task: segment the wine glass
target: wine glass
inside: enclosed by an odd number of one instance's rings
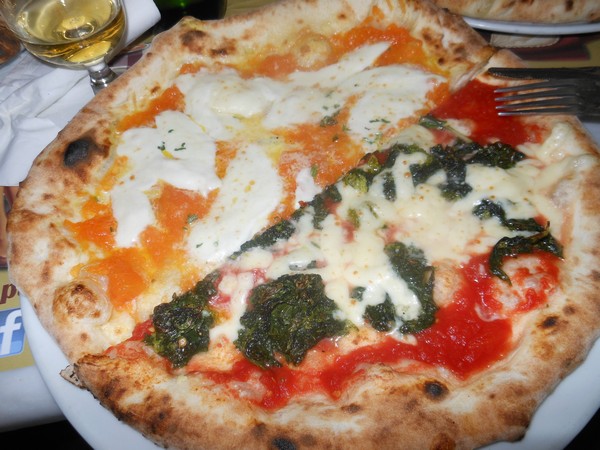
[[[107,61],[118,46],[124,34],[125,26],[125,15],[121,0],[0,0],[0,13],[7,24],[22,42],[27,50],[37,57],[52,64],[74,68],[84,67],[88,70],[92,87],[95,94],[118,76],[108,66]]]

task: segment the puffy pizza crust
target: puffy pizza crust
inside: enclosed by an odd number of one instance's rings
[[[438,5],[455,13],[475,18],[494,20],[529,22],[538,23],[592,22],[600,19],[600,4],[594,0],[433,0]]]

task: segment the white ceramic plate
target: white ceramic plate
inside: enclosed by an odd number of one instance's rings
[[[155,450],[159,448],[132,428],[117,420],[115,416],[100,405],[96,399],[88,392],[73,385],[61,377],[60,371],[69,365],[66,358],[53,339],[41,325],[28,299],[21,295],[20,299],[23,319],[29,344],[36,363],[44,381],[59,407],[67,419],[85,440],[96,450],[118,450],[122,449],[149,450]]]
[[[136,431],[118,420],[98,403],[89,392],[75,387],[60,376],[60,371],[68,365],[67,360],[54,341],[41,325],[28,300],[21,295],[22,315],[32,353],[37,365],[48,388],[67,419],[86,441],[96,450],[118,450],[122,449],[155,450],[159,448]],[[529,429],[524,439],[516,443],[501,442],[488,446],[484,450],[528,450],[532,449],[561,450],[579,433],[600,407],[600,339],[594,346],[584,363],[560,384],[557,388],[542,404],[534,416]],[[586,125],[598,143],[600,141],[600,123]]]
[[[542,24],[526,22],[499,21],[464,17],[464,20],[472,27],[481,30],[494,32],[514,34],[534,36],[553,36],[594,33],[600,31],[600,22],[591,23],[583,22],[560,24]]]

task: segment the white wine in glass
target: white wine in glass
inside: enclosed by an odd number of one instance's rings
[[[39,58],[52,64],[74,68],[83,67],[87,68],[90,74],[92,87],[96,91],[104,87],[117,76],[105,63],[118,46],[123,36],[125,28],[125,16],[121,0],[0,0],[0,10],[7,23],[23,43],[28,51]]]

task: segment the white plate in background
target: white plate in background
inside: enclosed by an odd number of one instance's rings
[[[545,24],[525,22],[499,21],[466,17],[462,18],[472,27],[480,30],[503,33],[516,34],[532,36],[552,36],[582,34],[600,32],[600,22],[581,22],[561,24]]]

